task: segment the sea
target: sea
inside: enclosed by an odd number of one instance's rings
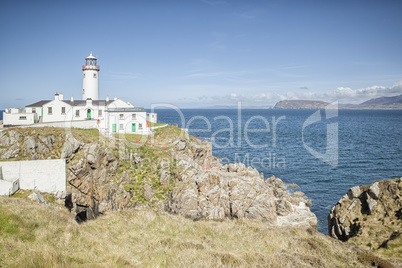
[[[368,185],[377,180],[390,179],[402,177],[402,110],[308,110],[252,109],[161,109],[154,111],[158,113],[158,122],[176,124],[182,128],[187,128],[189,133],[203,140],[210,140],[213,145],[213,154],[222,159],[222,164],[240,162],[255,168],[267,178],[273,175],[280,178],[287,186],[289,191],[303,191],[312,202],[311,210],[316,214],[319,222],[317,229],[324,234],[328,234],[327,217],[330,210],[351,187],[358,185]]]
[[[180,109],[169,107],[169,109],[160,109],[153,111],[158,113],[158,122],[176,124],[182,128],[187,128],[189,133],[203,140],[211,141],[213,146],[213,154],[222,159],[223,164],[240,162],[255,168],[267,178],[273,175],[285,182],[290,192],[303,191],[312,202],[311,210],[316,214],[319,222],[317,229],[327,235],[327,217],[330,210],[351,187],[358,185],[368,185],[377,180],[390,179],[402,177],[402,110],[295,110],[261,109]],[[2,111],[0,111],[0,120],[2,120]],[[290,187],[293,183],[299,187]]]

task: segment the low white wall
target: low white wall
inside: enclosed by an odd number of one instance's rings
[[[16,180],[13,182],[2,180],[0,180],[0,195],[11,195],[15,193],[19,188],[19,182],[20,181]]]
[[[3,112],[3,117],[4,125],[27,125],[34,124],[35,120],[35,114],[29,113],[9,113]],[[23,118],[25,119],[20,119]]]
[[[55,193],[59,191],[66,191],[66,165],[64,159],[54,159],[50,160],[43,160],[21,161],[12,161],[0,162],[2,169],[3,179],[7,181],[14,181],[19,178],[20,188],[32,190],[36,188],[38,191],[44,192]]]
[[[69,121],[55,122],[39,123],[27,126],[30,127],[51,127],[70,128],[78,128],[91,129],[96,128],[98,129],[97,121],[95,120],[84,120],[80,121]]]

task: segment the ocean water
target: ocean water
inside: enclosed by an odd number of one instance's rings
[[[318,230],[327,234],[327,220],[328,212],[351,187],[358,185],[368,185],[376,180],[391,179],[402,176],[402,110],[341,110],[337,111],[309,110],[244,109],[240,111],[235,109],[185,109],[178,111],[172,109],[156,110],[159,121],[188,128],[190,134],[209,140],[213,143],[213,154],[222,159],[224,163],[242,162],[248,166],[252,166],[264,174],[265,178],[275,175],[287,183],[296,183],[301,189],[289,189],[290,191],[299,190],[305,193],[313,202],[311,209],[316,215],[319,221]]]

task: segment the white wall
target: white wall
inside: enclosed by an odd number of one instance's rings
[[[35,123],[39,121],[39,118],[42,114],[42,107],[27,107],[26,110],[27,113],[34,113],[35,115]]]
[[[154,123],[157,123],[157,113],[147,113],[147,121]]]
[[[118,111],[114,112],[108,112],[108,129],[109,133],[116,133],[139,134],[149,134],[150,129],[147,128],[146,117],[146,112],[144,111],[137,112],[131,111]],[[136,128],[135,131],[132,131],[132,124],[136,124]],[[117,125],[116,126],[116,132],[113,132],[113,124]],[[133,114],[135,115],[135,119],[133,119]],[[123,118],[119,117],[123,114]],[[141,124],[142,128],[139,128]]]
[[[4,180],[13,181],[19,178],[20,188],[23,189],[27,189],[31,190],[36,189],[43,192],[55,193],[59,191],[66,191],[66,165],[64,159],[53,159],[51,160],[43,160],[21,161],[12,161],[0,162],[0,167],[1,165]]]
[[[27,125],[34,124],[36,114],[28,113],[9,113],[3,112],[3,124],[7,126],[8,125]]]
[[[42,122],[54,122],[63,121],[68,120],[66,121],[72,120],[73,110],[72,112],[72,107],[68,104],[60,100],[56,99],[56,100],[51,101],[43,106],[43,118]],[[49,112],[49,107],[53,108],[52,109],[52,113],[50,115]],[[62,107],[66,108],[65,109],[65,113],[63,115],[62,112]]]
[[[19,189],[18,184],[18,180],[16,180],[13,182],[2,180],[0,180],[0,195],[11,195],[13,194]]]
[[[51,127],[70,128],[78,128],[89,129],[98,128],[96,120],[82,120],[80,121],[72,121],[56,122],[39,123],[37,124],[27,126],[29,127]]]
[[[104,106],[94,106],[91,100],[87,100],[86,104],[83,106],[72,106],[60,100],[56,99],[48,103],[43,106],[44,111],[43,116],[43,121],[41,121],[45,123],[52,122],[59,122],[77,120],[88,120],[88,109],[92,110],[91,111],[91,119],[96,120],[98,119],[103,120],[105,115],[105,111],[106,107]],[[52,114],[48,114],[50,106],[52,109]],[[62,107],[65,107],[65,114],[62,114]],[[99,118],[99,110],[102,110],[102,114]],[[77,117],[77,111],[79,112]]]
[[[99,98],[99,85],[98,80],[99,74],[97,70],[84,70],[83,73],[83,95],[82,99],[85,100],[90,97],[92,100],[98,100]],[[93,76],[96,75],[96,77]]]

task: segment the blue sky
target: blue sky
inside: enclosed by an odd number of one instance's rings
[[[374,97],[402,94],[402,1],[311,1],[307,0],[255,1],[193,0],[171,1],[15,1],[1,0],[0,6],[0,108],[21,107],[43,99],[52,99],[54,92],[62,92],[68,98],[73,94],[76,99],[81,99],[82,81],[82,64],[91,51],[97,57],[100,67],[100,98],[116,96],[129,101],[137,106],[149,107],[152,103],[166,103],[186,107],[206,107],[216,105],[234,105],[239,101],[248,106],[270,106],[282,99],[315,99],[345,103],[358,103]]]

